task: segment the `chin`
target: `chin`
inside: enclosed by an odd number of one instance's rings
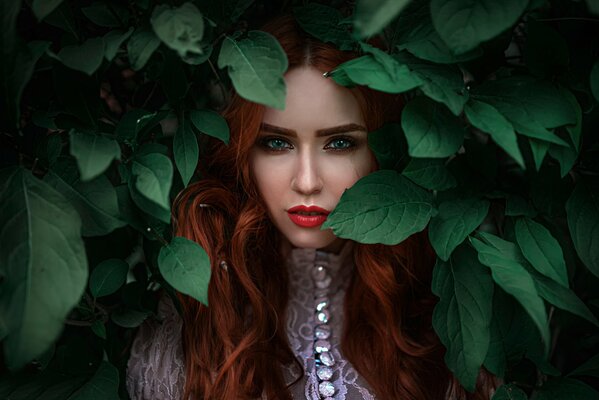
[[[328,247],[337,241],[337,237],[332,234],[332,231],[321,231],[304,235],[299,235],[287,236],[287,238],[293,247],[304,248],[312,248],[319,249]]]

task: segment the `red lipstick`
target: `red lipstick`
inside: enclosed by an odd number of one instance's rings
[[[326,220],[328,215],[331,212],[317,206],[309,206],[299,205],[291,208],[287,210],[289,218],[298,226],[312,228],[321,225]],[[315,215],[306,215],[300,213],[319,213]]]

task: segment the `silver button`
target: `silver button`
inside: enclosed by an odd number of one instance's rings
[[[325,308],[329,305],[329,299],[326,297],[320,297],[316,299],[316,310],[319,311],[320,311]]]
[[[328,276],[327,271],[325,267],[321,265],[315,265],[311,272],[311,274],[312,278],[316,281],[320,281],[324,279]]]
[[[334,365],[335,363],[334,357],[332,356],[331,352],[324,352],[319,354],[319,358],[320,362],[326,366],[330,367]]]
[[[328,381],[324,381],[319,384],[319,391],[320,395],[329,397],[333,395],[335,392],[335,388],[333,384]]]
[[[317,340],[314,345],[314,348],[317,353],[321,353],[330,351],[331,347],[331,343],[326,340]]]
[[[331,330],[330,326],[322,324],[323,325],[318,325],[315,329],[314,334],[317,339],[327,339],[329,338],[331,334]]]
[[[329,311],[326,309],[324,309],[316,314],[317,320],[322,323],[326,323],[329,321],[330,315]]]
[[[332,279],[331,277],[327,275],[326,277],[321,280],[314,281],[317,288],[321,289],[325,289],[329,287],[332,281]]]
[[[330,380],[333,374],[333,369],[327,366],[320,366],[317,370],[317,375],[320,380]]]

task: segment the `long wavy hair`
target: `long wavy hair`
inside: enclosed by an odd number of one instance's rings
[[[190,185],[177,196],[174,207],[174,234],[196,241],[206,250],[211,261],[212,275],[208,290],[209,308],[188,296],[179,294],[183,309],[183,327],[182,336],[186,365],[185,399],[257,399],[264,393],[270,399],[292,399],[280,366],[295,363],[302,369],[290,348],[286,337],[285,312],[288,300],[288,275],[279,252],[280,235],[270,221],[251,174],[247,157],[258,135],[265,108],[235,95],[223,114],[229,125],[231,134],[229,146],[208,137],[202,147],[205,151],[202,164],[198,166],[202,179]],[[431,318],[436,299],[430,291],[432,268],[436,258],[424,233],[419,233],[394,246],[354,244],[353,256],[356,268],[345,297],[344,326],[341,341],[342,352],[382,399],[444,399],[448,391],[463,399],[488,399],[489,376],[482,371],[476,394],[465,393],[443,363],[444,349],[432,328]],[[340,64],[357,56],[316,40],[305,34],[291,17],[285,15],[262,27],[280,42],[289,60],[289,69],[300,66],[310,66],[323,72],[330,71]],[[400,114],[400,106],[387,95],[362,87],[351,88],[360,105],[369,131],[377,129],[387,120]]]

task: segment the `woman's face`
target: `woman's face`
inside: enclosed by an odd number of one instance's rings
[[[290,70],[285,76],[287,88],[286,106],[283,111],[271,108],[266,109],[260,133],[250,153],[250,167],[260,194],[267,207],[271,220],[289,244],[294,247],[315,248],[337,252],[344,241],[335,237],[330,228],[321,232],[320,228],[328,213],[334,209],[344,191],[362,177],[376,169],[375,159],[368,147],[366,125],[357,101],[350,90],[338,85],[331,79],[324,78],[321,72],[312,67],[300,67]]]

